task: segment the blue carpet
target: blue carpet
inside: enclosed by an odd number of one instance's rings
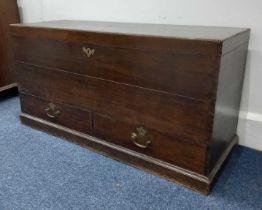
[[[173,209],[212,209],[223,210],[227,209],[238,210],[242,209],[249,210],[262,210],[262,156],[261,152],[238,146],[234,151],[219,177],[211,195],[205,196],[158,177],[100,155],[56,137],[47,134],[30,128],[21,124],[18,117],[20,112],[19,101],[17,97],[0,100],[0,210],[33,210],[50,209],[54,210],[67,209],[84,209],[117,209],[121,210],[130,209]]]

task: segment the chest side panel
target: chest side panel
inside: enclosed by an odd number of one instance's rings
[[[237,132],[238,117],[242,92],[243,81],[245,69],[247,54],[248,42],[249,36],[242,36],[242,44],[236,48],[228,52],[222,56],[220,66],[218,85],[217,91],[216,102],[214,112],[214,116],[213,131],[211,141],[209,147],[209,173],[213,170],[217,170],[217,166],[222,163],[221,162],[227,155],[230,150],[229,150],[232,146],[233,142],[236,138]]]

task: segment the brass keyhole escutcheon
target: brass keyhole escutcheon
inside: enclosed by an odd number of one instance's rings
[[[95,54],[95,49],[92,49],[88,47],[83,46],[82,49],[83,52],[88,58]]]
[[[46,108],[44,109],[48,117],[52,118],[56,118],[60,113],[60,112],[57,107],[54,103],[50,102]]]
[[[147,129],[143,126],[138,126],[140,127],[135,128],[134,132],[132,132],[130,136],[133,143],[137,146],[141,148],[145,148],[144,149],[149,147],[151,143],[151,138],[149,134],[148,133]]]

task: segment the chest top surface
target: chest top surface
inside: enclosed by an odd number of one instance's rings
[[[223,41],[227,39],[237,35],[250,29],[244,28],[223,27],[209,26],[196,26],[176,25],[156,24],[134,23],[105,22],[88,21],[66,20],[60,20],[56,21],[42,22],[37,23],[17,24],[13,24],[13,26],[21,27],[40,28],[47,28],[65,30],[87,31],[92,32],[110,33],[123,34],[128,34],[148,36],[154,36],[174,38],[178,38],[198,40]]]

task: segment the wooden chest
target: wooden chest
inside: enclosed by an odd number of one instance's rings
[[[18,23],[19,21],[18,9],[17,5],[16,0],[0,0],[0,93],[2,96],[2,92],[13,89],[16,89],[16,93],[17,91],[17,86],[15,82],[15,76],[13,68],[12,55],[10,47],[10,43],[9,24],[12,23]]]
[[[222,164],[237,141],[236,130],[250,29],[213,27],[160,25],[71,21],[55,21],[32,24],[17,24],[11,26],[22,109],[21,122],[63,137],[116,159],[162,176],[204,193],[208,193],[213,180]]]

